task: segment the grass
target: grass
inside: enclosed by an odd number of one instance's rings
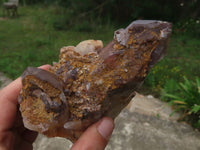
[[[159,97],[162,89],[164,88],[169,90],[173,90],[174,86],[174,84],[173,86],[174,81],[179,82],[183,81],[183,76],[185,76],[189,79],[191,80],[195,78],[195,77],[199,77],[200,73],[199,65],[200,63],[200,39],[185,35],[172,35],[169,46],[168,51],[168,53],[165,58],[152,68],[145,81],[145,85],[143,91],[143,92],[152,93]]]
[[[80,24],[75,26],[75,28],[67,30],[55,30],[54,24],[59,22],[59,12],[59,8],[51,6],[47,7],[39,6],[21,7],[20,6],[19,11],[20,16],[16,18],[9,18],[5,20],[0,20],[0,60],[0,71],[4,72],[9,77],[13,79],[19,76],[27,66],[39,66],[43,64],[50,64],[54,61],[58,61],[59,49],[63,46],[79,44],[80,41],[88,39],[103,39],[104,45],[113,39],[113,33],[118,27],[109,24],[107,25],[98,25],[95,31],[93,28],[92,32],[84,32],[84,28],[87,31],[87,23]],[[146,79],[141,93],[150,93],[159,96],[163,88],[168,89],[174,89],[173,81],[182,82],[182,76],[186,76],[188,79],[192,79],[200,75],[199,63],[200,65],[200,39],[189,36],[186,34],[172,34],[167,56],[152,69]],[[60,23],[56,25],[60,27]],[[82,32],[79,31],[80,28]]]
[[[163,98],[164,98],[169,101],[169,105],[170,103],[173,107],[174,109],[174,113],[176,111],[181,111],[182,113],[182,117],[179,118],[180,121],[186,121],[190,123],[192,125],[200,130],[200,88],[200,79],[198,78],[196,78],[195,82],[187,79],[188,78],[184,77],[183,76],[184,82],[178,83],[173,84],[176,85],[176,90],[169,92],[165,90],[163,90],[162,94]]]
[[[14,79],[21,75],[25,68],[29,66],[39,66],[45,64],[52,64],[53,61],[58,61],[59,50],[62,46],[75,45],[79,43],[80,41],[88,39],[102,39],[105,46],[113,37],[113,33],[116,29],[121,28],[110,24],[104,25],[100,24],[92,28],[88,26],[89,22],[80,21],[80,24],[76,24],[73,28],[66,30],[68,27],[65,24],[64,19],[62,20],[63,16],[60,16],[58,7],[54,6],[45,7],[41,6],[28,6],[26,7],[20,7],[19,12],[20,16],[16,18],[0,19],[0,71],[7,75],[10,78]],[[179,90],[178,83],[184,81],[184,77],[186,76],[188,80],[193,80],[197,77],[200,78],[200,70],[199,66],[200,62],[200,39],[196,37],[191,36],[191,34],[180,33],[173,33],[170,42],[167,56],[152,68],[145,80],[144,84],[139,92],[146,94],[151,94],[169,102],[173,101],[173,99],[166,99],[166,96],[163,96],[162,91],[176,95],[178,90]],[[196,123],[199,128],[200,126],[200,105],[193,104],[194,107],[186,107],[185,112],[193,112],[190,114],[196,114],[188,120],[189,122]],[[193,103],[189,96],[187,100],[187,104]],[[0,8],[0,17],[2,11]],[[65,30],[59,30],[64,28]],[[185,96],[188,96],[186,92]]]
[[[24,69],[28,66],[39,66],[43,64],[50,64],[54,61],[58,60],[59,51],[62,46],[75,45],[79,43],[80,41],[88,39],[103,39],[103,43],[108,43],[112,38],[114,29],[102,29],[98,31],[92,32],[79,32],[75,30],[59,31],[54,29],[52,24],[56,10],[52,7],[47,8],[39,7],[33,6],[35,7],[20,7],[19,12],[20,16],[17,18],[9,18],[5,20],[0,20],[0,54],[0,71],[4,72],[7,76],[13,79],[21,75]]]

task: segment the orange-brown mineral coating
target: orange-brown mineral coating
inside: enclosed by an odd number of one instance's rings
[[[50,76],[52,80],[53,76],[51,74],[49,75],[46,71],[35,68],[28,68],[27,71],[26,76],[22,75],[22,85],[23,83],[22,89],[20,93],[19,99],[20,107],[21,115],[22,113],[24,123],[27,128],[49,135],[54,136],[59,136],[59,133],[57,131],[61,130],[59,128],[63,128],[64,123],[68,120],[69,116],[68,109],[68,105],[65,98],[64,93],[62,93],[62,89],[60,85],[58,84],[54,85],[52,81],[50,82],[44,80],[36,75],[37,73],[38,74],[42,75],[46,77]],[[36,72],[36,73],[36,74],[32,73],[32,72]],[[44,74],[47,73],[47,75]],[[54,77],[56,77],[55,74]]]
[[[90,76],[88,76],[93,65],[92,63],[97,56],[94,53],[89,55],[82,56],[73,50],[72,47],[68,47],[67,49],[63,51],[60,55],[60,59],[59,64],[58,64],[52,68],[50,68],[50,71],[54,72],[58,77],[64,81],[64,92],[68,102],[69,106],[69,110],[71,115],[70,119],[72,120],[77,119],[82,119],[84,116],[84,111],[85,111],[89,108],[90,110],[95,111],[95,109],[99,109],[100,108],[96,108],[96,102],[93,106],[92,101],[88,101],[87,96],[87,89],[84,84],[85,81],[89,81]],[[86,109],[82,108],[85,107]]]
[[[108,116],[115,118],[118,114],[129,102],[134,95],[134,91],[140,86],[150,69],[165,53],[168,44],[171,31],[171,24],[160,21],[135,21],[125,29],[121,29],[115,32],[114,39],[105,47],[102,49],[98,42],[98,48],[94,50],[96,51],[86,50],[91,53],[79,52],[76,47],[70,46],[62,48],[59,58],[59,62],[54,64],[49,70],[49,72],[37,73],[32,73],[35,71],[30,71],[27,76],[26,71],[23,80],[23,86],[19,100],[20,100],[20,108],[26,124],[33,125],[32,129],[50,136],[56,136],[67,137],[73,141],[77,139],[86,128],[92,123],[104,116]],[[41,128],[39,123],[47,124],[48,127]],[[61,93],[64,94],[64,101],[63,96],[59,97]],[[47,100],[41,98],[45,95]],[[36,71],[39,69],[32,69]]]
[[[108,92],[113,90],[129,82],[133,82],[137,80],[143,80],[147,73],[149,69],[148,65],[151,60],[151,54],[154,50],[158,44],[159,40],[159,36],[160,32],[154,32],[149,29],[144,29],[141,33],[136,33],[132,30],[128,31],[130,35],[128,42],[128,46],[122,46],[115,38],[114,40],[109,48],[109,49],[113,49],[113,53],[110,54],[106,59],[101,57],[101,50],[99,54],[94,53],[83,56],[74,51],[74,47],[68,47],[64,50],[61,50],[60,58],[59,63],[56,67],[54,65],[54,73],[58,75],[64,82],[66,92],[66,96],[69,104],[71,119],[84,119],[89,117],[89,113],[95,112],[100,114],[100,116],[106,112],[109,106],[102,107],[104,103],[110,106],[110,103],[104,102]],[[145,39],[145,37],[148,38],[150,39]]]

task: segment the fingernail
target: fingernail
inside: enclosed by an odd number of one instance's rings
[[[47,71],[51,66],[52,65],[47,64],[45,65],[39,66],[38,68],[42,69]]]
[[[114,128],[114,124],[112,120],[113,119],[107,118],[103,118],[98,125],[97,128],[98,131],[102,136],[103,137],[107,140],[109,139],[110,135],[111,135]]]

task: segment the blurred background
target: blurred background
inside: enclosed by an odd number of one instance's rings
[[[8,78],[14,79],[21,75],[21,74],[27,66],[38,66],[49,63],[50,65],[54,61],[58,61],[59,51],[61,47],[71,45],[77,45],[80,41],[90,39],[102,40],[105,45],[112,40],[114,31],[120,28],[124,28],[134,20],[140,19],[163,20],[173,23],[173,31],[170,42],[167,56],[161,61],[151,70],[139,92],[143,94],[151,94],[163,100],[168,102],[173,106],[175,111],[181,111],[184,119],[190,116],[187,120],[195,127],[200,127],[200,81],[199,83],[200,74],[200,0],[121,0],[57,0],[19,0],[17,7],[17,13],[12,13],[12,9],[9,15],[5,6],[6,0],[0,0],[0,72],[3,72]]]

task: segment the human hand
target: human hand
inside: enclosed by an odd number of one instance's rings
[[[22,86],[21,82],[21,78],[18,78],[0,91],[0,150],[14,150],[12,149],[19,150],[31,150],[33,149],[32,144],[35,139],[37,135],[37,133],[24,128],[22,121],[22,119],[18,110],[18,96],[20,92]],[[45,65],[40,67],[39,68],[46,70],[51,66],[49,65]]]
[[[104,117],[96,123],[89,127],[81,136],[74,144],[71,149],[72,150],[104,150],[111,135],[114,128],[114,123],[112,119],[107,117]]]
[[[20,92],[22,86],[21,82],[21,78],[18,78],[3,89],[0,92],[0,150],[31,150],[33,149],[32,144],[37,136],[37,132],[34,132],[27,129],[23,126],[22,119],[18,110],[18,96]],[[96,150],[103,150],[107,144],[109,138],[112,132],[114,127],[114,123],[112,119],[106,117],[89,127],[75,143],[72,148],[72,150],[83,150],[87,149]],[[40,67],[42,69],[46,70],[51,66],[49,65],[45,65]]]

